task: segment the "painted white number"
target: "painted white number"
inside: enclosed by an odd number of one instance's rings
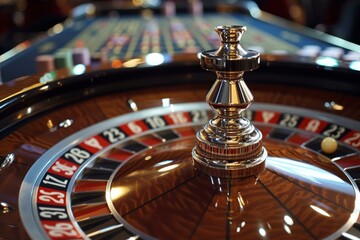
[[[70,150],[70,153],[66,153],[65,156],[65,158],[74,160],[75,162],[79,164],[83,163],[83,161],[87,159],[91,156],[89,152],[80,149],[75,147]]]
[[[151,117],[144,120],[150,125],[152,129],[156,128],[163,127],[167,124],[165,122],[161,117],[157,116],[153,116],[155,117]]]
[[[78,168],[75,166],[71,166],[71,167],[64,164],[62,164],[59,162],[55,162],[55,164],[51,169],[56,172],[64,172],[64,174],[68,176],[72,176],[76,170]]]
[[[323,135],[335,138],[336,139],[340,138],[342,133],[344,133],[346,129],[343,127],[337,126],[339,125],[332,124],[329,129],[323,132]]]
[[[351,137],[346,139],[344,142],[354,147],[359,147],[360,145],[360,133],[356,133]]]
[[[276,113],[272,112],[263,111],[262,114],[262,116],[264,123],[269,123],[269,121],[276,115],[274,114]]]
[[[111,128],[103,132],[103,135],[111,142],[109,143],[114,143],[123,139],[126,137],[125,134],[118,129],[116,128]]]
[[[41,195],[39,196],[39,200],[46,202],[52,202],[56,204],[64,204],[65,202],[65,195],[64,193],[53,191],[55,192],[48,192],[42,189],[38,192],[43,195]]]
[[[177,113],[173,113],[169,114],[169,117],[173,120],[174,124],[178,124],[187,123],[188,121],[188,120],[184,114],[185,113],[179,112],[175,112]]]
[[[140,133],[142,132],[142,128],[134,123],[135,122],[129,122],[131,123],[127,123],[129,124],[127,125],[132,132],[135,133]]]
[[[296,115],[284,114],[284,118],[279,122],[279,125],[286,126],[292,128],[296,127],[298,123],[299,119],[299,116]]]
[[[208,118],[207,113],[206,115],[206,111],[194,111],[190,112],[192,113],[192,118],[193,122],[203,122],[207,120]]]
[[[96,138],[91,138],[87,140],[86,139],[85,144],[88,144],[86,145],[90,146],[94,148],[96,148],[100,150],[103,148],[99,142]]]
[[[68,182],[68,180],[64,179],[66,180],[61,180],[54,177],[50,175],[46,175],[45,180],[41,181],[45,184],[47,184],[63,188],[66,188],[66,186]]]
[[[318,129],[320,125],[320,121],[315,119],[313,119],[309,121],[305,129],[305,130],[313,132],[317,132]]]
[[[65,209],[54,208],[50,207],[39,207],[41,217],[51,219],[53,215],[54,216],[57,216],[58,219],[65,219],[69,216],[65,213]]]
[[[44,224],[44,227],[47,231],[48,230],[49,235],[53,237],[76,237],[77,235],[77,233],[73,228],[72,224],[68,223],[58,223],[53,226],[52,225]]]

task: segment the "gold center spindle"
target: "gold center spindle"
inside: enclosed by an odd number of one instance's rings
[[[208,124],[198,131],[197,136],[197,143],[192,152],[195,168],[209,175],[219,177],[228,177],[232,178],[245,177],[259,174],[265,168],[265,160],[267,156],[267,151],[262,145],[262,133],[252,125],[249,120],[245,119],[241,115],[244,110],[248,108],[253,101],[253,96],[243,79],[244,71],[249,71],[258,68],[260,60],[260,56],[258,52],[250,50],[246,51],[241,47],[240,42],[241,37],[247,28],[243,26],[219,26],[215,29],[221,40],[221,45],[218,50],[205,51],[201,55],[201,65],[204,69],[216,72],[217,78],[205,99],[209,104],[217,113],[216,117],[210,120]]]

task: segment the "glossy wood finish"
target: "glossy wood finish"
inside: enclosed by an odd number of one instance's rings
[[[119,94],[117,93],[84,100],[75,104],[65,106],[61,108],[56,108],[49,112],[36,117],[31,121],[7,136],[0,141],[0,156],[5,156],[10,153],[15,153],[15,160],[12,165],[0,171],[0,187],[1,197],[0,201],[6,202],[15,208],[15,211],[5,214],[0,214],[1,236],[14,236],[14,239],[28,239],[28,235],[25,231],[19,216],[17,201],[22,180],[30,167],[45,151],[66,137],[86,127],[96,123],[122,114],[131,112],[127,105],[128,98],[134,99],[142,110],[142,105],[149,106],[148,102],[153,102],[152,105],[160,103],[159,99],[168,97],[180,99],[185,99],[188,101],[199,101],[205,93],[203,89],[191,90],[184,86],[182,87],[172,87],[171,90],[158,89],[133,91]],[[51,132],[48,126],[50,122],[55,125],[60,123],[67,119],[73,119],[73,124],[67,128],[59,128],[56,132]]]
[[[264,235],[270,238],[293,239],[308,238],[321,239],[330,236],[347,223],[355,207],[355,195],[350,182],[345,180],[339,187],[342,191],[331,186],[332,182],[315,183],[320,179],[335,176],[340,176],[345,179],[345,174],[331,162],[322,158],[322,156],[298,146],[283,143],[279,152],[279,142],[266,140],[265,145],[270,157],[278,157],[281,164],[287,164],[288,172],[281,171],[284,165],[277,169],[277,159],[272,163],[268,161],[266,170],[258,176],[236,179],[222,179],[205,175],[193,169],[191,153],[195,140],[190,138],[159,146],[137,155],[123,165],[116,174],[111,184],[113,214],[121,221],[125,221],[142,234],[161,239],[256,239]],[[311,173],[307,176],[296,171],[300,166],[297,161],[316,168],[326,170],[329,175],[318,178]],[[313,210],[321,207],[323,212]],[[309,167],[308,171],[315,171]]]
[[[100,121],[131,112],[127,104],[129,98],[133,99],[140,109],[161,105],[161,98],[170,98],[172,102],[188,102],[203,101],[204,97],[209,89],[214,76],[203,72],[197,65],[187,68],[181,65],[164,69],[135,69],[125,72],[112,70],[89,74],[81,77],[66,78],[45,84],[41,84],[33,86],[23,92],[28,98],[21,93],[14,96],[16,103],[9,108],[2,106],[2,116],[6,116],[12,123],[19,123],[1,132],[0,149],[0,156],[4,157],[11,153],[15,153],[15,160],[10,166],[0,170],[0,200],[13,206],[15,210],[5,214],[0,214],[0,237],[14,236],[14,239],[28,239],[28,236],[19,217],[18,204],[19,189],[25,174],[35,161],[46,151],[64,138]],[[309,88],[303,85],[297,86],[277,83],[274,79],[266,79],[260,74],[250,78],[247,82],[254,95],[257,102],[273,103],[306,108],[329,112],[358,120],[360,119],[360,97],[341,92]],[[38,78],[34,77],[1,86],[1,96],[16,92],[32,83],[38,82]],[[330,111],[324,108],[324,102],[333,100],[345,107],[343,111]],[[55,131],[51,130],[56,126],[69,118],[74,122],[68,127],[60,127]],[[214,198],[204,191],[203,195],[208,198],[208,202],[202,204],[216,204]],[[282,77],[280,72],[278,76],[284,82],[292,82],[292,78]],[[198,233],[213,234],[213,230],[205,228]],[[196,180],[203,184],[208,185],[208,180]],[[184,216],[180,216],[181,221],[185,221]],[[203,226],[209,226],[205,221]],[[134,83],[129,85],[129,80]],[[41,90],[45,86],[49,87]],[[32,110],[28,110],[31,106]]]

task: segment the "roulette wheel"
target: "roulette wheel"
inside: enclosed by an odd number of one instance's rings
[[[237,46],[224,44],[216,52],[204,52],[201,57],[202,67],[216,71],[218,80],[206,98],[211,107],[203,101],[215,78],[214,74],[201,69],[197,56],[182,54],[153,67],[146,59],[140,59],[135,68],[121,65],[104,65],[97,69],[84,69],[80,75],[74,74],[75,70],[63,69],[56,72],[56,78],[39,82],[40,74],[2,85],[1,116],[1,192],[0,237],[14,239],[234,239],[242,238],[255,239],[356,239],[359,235],[359,214],[360,110],[358,72],[349,68],[323,66],[310,63],[308,58],[284,56],[264,55],[257,71],[259,57]],[[244,70],[255,70],[244,74],[248,89],[241,77]],[[232,61],[234,52],[242,56]],[[235,135],[229,130],[236,125]],[[323,141],[331,137],[330,144]],[[237,93],[232,90],[234,82]],[[254,95],[256,100],[250,107]]]

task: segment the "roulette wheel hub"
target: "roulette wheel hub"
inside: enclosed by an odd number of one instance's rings
[[[259,174],[246,177],[230,178],[211,176],[195,169],[192,163],[192,157],[189,151],[196,142],[194,138],[185,138],[178,141],[161,144],[130,159],[115,171],[108,184],[107,203],[113,215],[143,239],[167,239],[171,238],[188,239],[236,239],[241,237],[246,239],[263,238],[299,239],[305,236],[316,239],[332,239],[338,237],[344,229],[348,228],[357,217],[356,203],[357,193],[346,179],[346,175],[325,157],[291,144],[285,144],[279,151],[279,142],[269,140],[264,143],[270,154],[266,161],[266,168]]]
[[[209,70],[217,72],[218,79],[207,97],[207,101],[217,115],[207,123],[210,114],[206,105],[193,102],[158,108],[152,108],[122,115],[116,121],[109,119],[84,129],[64,139],[48,151],[31,167],[22,184],[19,200],[21,218],[30,236],[39,239],[45,237],[52,239],[76,238],[105,239],[231,239],[245,238],[250,239],[264,238],[273,239],[318,239],[337,238],[354,224],[359,215],[358,190],[348,175],[324,155],[290,142],[262,138],[262,133],[240,114],[247,111],[254,98],[242,78],[243,72],[257,67],[259,57],[253,51],[242,51],[235,36],[236,47],[223,46],[221,51],[211,51],[203,53],[202,66]],[[235,94],[216,94],[221,90],[233,88]],[[227,166],[217,161],[220,155],[235,168]],[[246,154],[235,154],[236,160],[232,162],[235,149],[247,150]],[[200,130],[195,136],[182,128],[195,128]],[[209,143],[218,146],[209,153],[205,151]],[[225,49],[233,49],[242,57],[238,57]],[[107,221],[113,217],[113,226],[108,226]],[[224,52],[226,56],[216,56]],[[227,73],[224,65],[230,68]],[[104,203],[96,201],[99,197]],[[235,26],[229,28],[244,29]],[[265,123],[260,127],[267,127]]]
[[[291,144],[283,144],[269,139],[263,145],[261,132],[246,119],[241,117],[242,112],[248,107],[253,100],[251,93],[241,78],[243,72],[227,73],[222,69],[218,74],[218,82],[242,82],[239,88],[242,97],[247,95],[238,102],[217,100],[229,99],[228,91],[222,98],[218,87],[212,87],[206,100],[216,113],[216,117],[198,131],[196,137],[185,137],[180,140],[167,142],[146,150],[128,160],[113,173],[107,185],[106,199],[110,210],[116,219],[144,239],[167,239],[171,238],[188,239],[235,239],[241,237],[249,239],[260,238],[277,238],[286,239],[301,238],[305,236],[316,239],[323,238],[335,238],[357,218],[358,210],[356,203],[358,193],[349,182],[346,175],[326,157]],[[206,52],[201,61],[206,61],[207,57]],[[236,26],[225,28],[233,30]]]
[[[217,116],[208,123],[197,135],[198,142],[193,151],[193,157],[196,168],[212,176],[225,177],[244,177],[260,173],[263,169],[267,154],[266,150],[262,146],[262,135],[249,121],[241,116],[242,112],[249,107],[253,99],[252,94],[242,78],[244,71],[252,70],[258,67],[260,58],[259,53],[252,51],[246,51],[241,47],[240,42],[242,35],[247,28],[243,26],[219,26],[215,29],[221,40],[221,47],[217,50],[204,52],[201,56],[201,65],[204,69],[215,71],[217,75],[217,79],[207,95],[206,100],[213,109],[217,112]]]

